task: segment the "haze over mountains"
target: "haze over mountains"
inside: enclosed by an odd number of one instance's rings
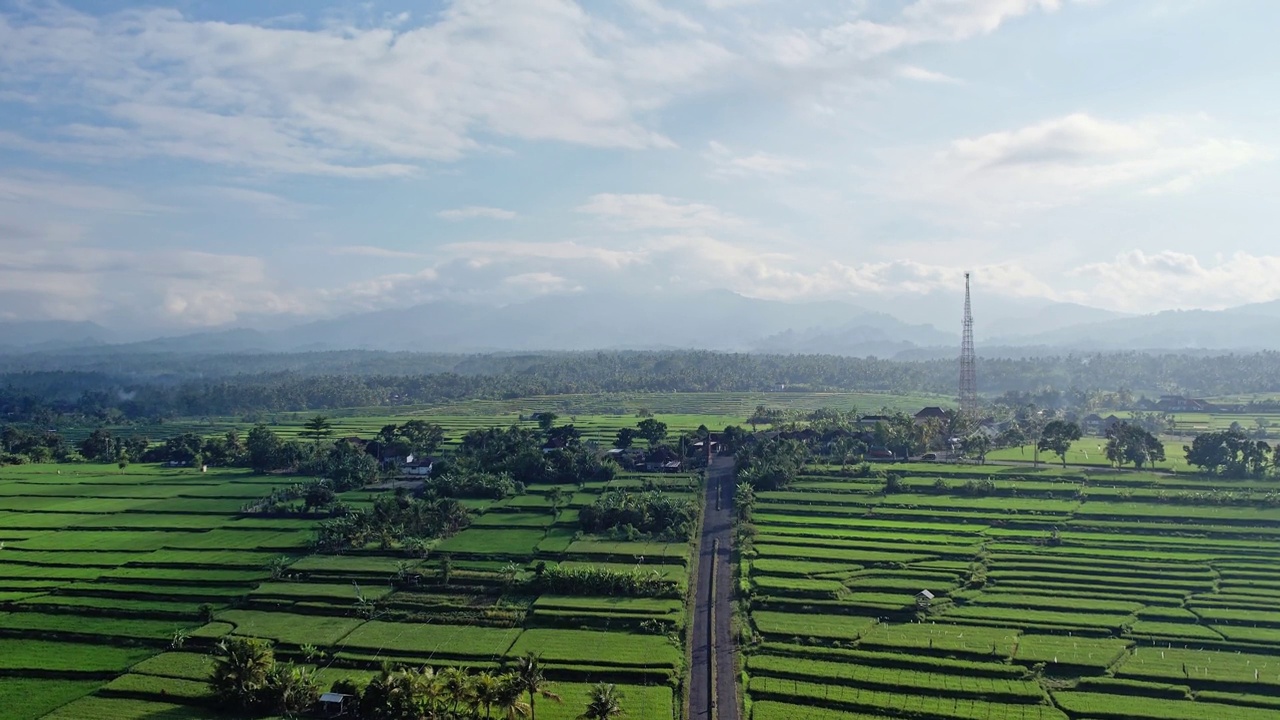
[[[906,358],[941,357],[954,354],[958,341],[960,306],[954,297],[919,295],[899,297],[874,308],[836,301],[793,303],[748,298],[724,290],[685,295],[567,295],[545,296],[502,307],[441,301],[404,309],[359,313],[274,329],[240,327],[138,340],[124,329],[83,322],[39,321],[0,324],[0,353],[68,352],[112,346],[116,352],[243,353],[360,349],[396,351],[464,352],[623,349],[698,349],[778,353],[815,353]],[[994,355],[1101,350],[1260,350],[1280,347],[1280,302],[1247,305],[1218,311],[1170,311],[1138,317],[1080,305],[1033,300],[1013,302],[974,303],[979,351]]]

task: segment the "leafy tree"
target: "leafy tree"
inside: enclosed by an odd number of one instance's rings
[[[1109,428],[1107,432],[1108,441],[1105,449],[1108,459],[1119,467],[1130,463],[1140,469],[1149,464],[1165,460],[1165,450],[1163,445],[1151,432],[1126,422],[1121,422]]]
[[[625,427],[618,430],[614,443],[614,447],[620,449],[627,449],[631,447],[638,434],[636,429]]]
[[[416,419],[406,422],[399,426],[395,436],[404,440],[409,453],[419,457],[435,455],[447,437],[440,425]]]
[[[116,457],[116,443],[110,431],[102,428],[98,428],[91,432],[89,436],[79,443],[78,448],[81,454],[88,460],[98,462],[113,462]]]
[[[282,467],[281,460],[282,443],[278,435],[270,429],[266,425],[259,423],[250,430],[246,439],[246,450],[250,467],[256,472],[262,473]]]
[[[1077,423],[1061,420],[1052,420],[1045,425],[1041,432],[1037,445],[1039,452],[1051,451],[1060,457],[1063,467],[1066,467],[1065,455],[1070,449],[1072,443],[1082,437],[1081,429]]]
[[[553,515],[557,513],[560,506],[565,500],[564,493],[561,487],[555,486],[550,489],[547,493],[547,499],[551,507]]]
[[[652,418],[647,418],[637,423],[637,434],[649,443],[651,447],[661,443],[663,439],[667,436],[668,430],[667,424]]]
[[[623,715],[624,711],[621,705],[623,694],[614,684],[601,682],[594,685],[590,691],[589,700],[586,710],[578,716],[576,720],[613,720]]]
[[[1198,466],[1205,472],[1235,478],[1263,475],[1271,449],[1265,441],[1249,439],[1242,430],[1230,430],[1206,433],[1196,436],[1190,446],[1184,446],[1188,464]]]
[[[542,412],[532,415],[539,427],[544,433],[550,431],[559,416],[555,413],[551,412]]]
[[[327,507],[333,503],[336,499],[336,494],[332,486],[328,483],[323,481],[309,484],[304,495],[304,512],[308,512],[313,508],[322,508]]]
[[[977,458],[980,464],[985,464],[985,458],[990,449],[991,443],[990,439],[985,435],[981,433],[976,433],[964,438],[961,442],[961,450],[968,457]]]
[[[531,720],[536,720],[536,699],[540,697],[557,702],[561,702],[561,697],[550,691],[542,669],[540,656],[531,651],[516,661],[515,674],[522,689],[527,695]]]
[[[299,434],[303,437],[312,439],[314,443],[318,445],[320,441],[332,435],[333,431],[332,423],[329,418],[323,415],[317,415],[310,418],[304,425],[304,430]]]

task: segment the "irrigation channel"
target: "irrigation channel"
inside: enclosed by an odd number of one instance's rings
[[[704,520],[699,545],[692,658],[690,677],[690,717],[697,720],[738,720],[739,714],[737,691],[738,676],[735,641],[732,629],[732,599],[734,584],[732,565],[733,525],[734,461],[732,457],[715,457],[707,472]]]

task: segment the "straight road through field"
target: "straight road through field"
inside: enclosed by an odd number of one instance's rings
[[[690,690],[690,716],[698,720],[738,720],[736,644],[732,633],[732,615],[733,575],[732,570],[734,463],[732,457],[715,457],[707,473],[704,520],[699,548]]]

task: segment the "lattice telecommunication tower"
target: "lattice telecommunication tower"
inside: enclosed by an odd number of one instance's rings
[[[976,371],[976,357],[973,336],[973,321],[971,312],[970,291],[970,274],[965,272],[965,293],[961,352],[960,362],[959,397],[961,413],[975,418],[978,410]]]

